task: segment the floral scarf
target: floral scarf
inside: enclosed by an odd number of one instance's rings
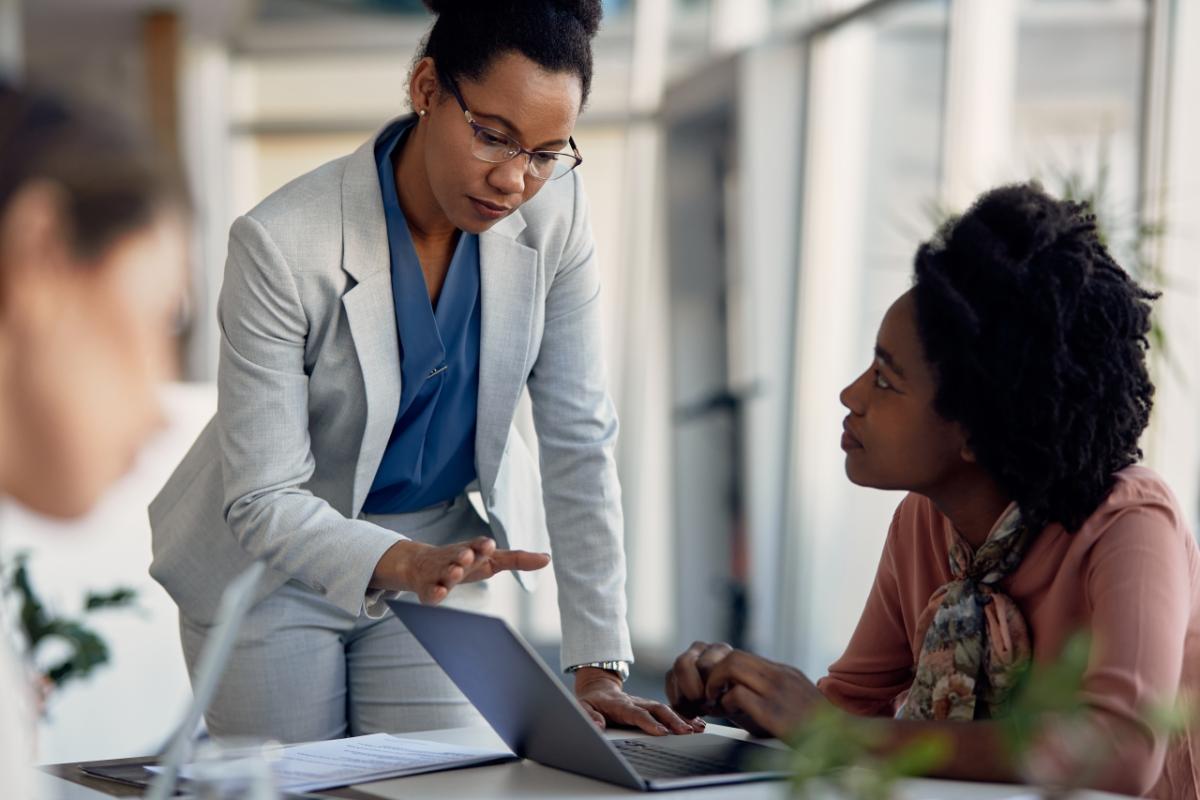
[[[1027,624],[1013,600],[994,587],[1017,568],[1032,538],[1015,504],[1008,508],[977,553],[948,525],[949,565],[954,579],[934,592],[921,621],[929,620],[913,683],[895,716],[900,719],[937,720],[966,720],[999,715],[1019,675],[1029,662],[1031,650]]]

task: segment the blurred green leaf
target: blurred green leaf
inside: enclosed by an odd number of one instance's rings
[[[793,749],[791,764],[793,796],[799,798],[821,797],[831,791],[839,792],[842,796],[859,800],[886,800],[891,797],[894,784],[901,778],[926,774],[941,765],[949,755],[949,744],[941,737],[934,735],[916,740],[887,756],[876,755],[886,736],[886,731],[880,720],[856,717],[832,708],[825,708],[811,715],[788,740]]]
[[[98,593],[87,593],[85,601],[85,611],[91,611],[104,608],[124,607],[131,605],[136,600],[136,592],[129,588],[119,588],[106,594]]]
[[[19,607],[18,613],[21,631],[26,642],[30,660],[37,662],[37,654],[48,644],[56,640],[67,645],[67,655],[44,670],[46,675],[58,688],[70,681],[85,678],[96,668],[109,661],[109,649],[101,636],[78,620],[50,612],[37,594],[30,578],[27,565],[30,554],[22,551],[12,556],[12,572],[3,583],[4,594],[14,597]],[[105,593],[89,592],[84,597],[84,615],[100,610],[132,606],[136,599],[136,591],[124,586]],[[7,571],[4,564],[0,561],[0,575]]]

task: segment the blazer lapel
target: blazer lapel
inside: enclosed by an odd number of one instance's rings
[[[537,251],[516,241],[516,237],[526,226],[519,210],[480,236],[481,326],[479,395],[477,409],[476,464],[485,498],[490,496],[495,481],[513,417],[526,377],[525,370],[536,298]]]
[[[358,359],[365,391],[366,419],[354,474],[352,513],[357,516],[371,487],[395,422],[401,394],[401,372],[395,309],[392,290],[390,252],[374,150],[378,132],[349,157],[342,182],[343,269],[357,282],[342,299]]]

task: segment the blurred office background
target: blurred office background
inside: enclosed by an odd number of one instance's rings
[[[1168,0],[612,0],[597,42],[594,95],[577,131],[602,267],[609,374],[624,428],[619,453],[626,507],[630,618],[638,659],[635,685],[653,692],[674,655],[694,639],[725,640],[821,674],[845,643],[861,610],[897,495],[853,487],[841,472],[839,390],[865,367],[885,307],[908,285],[912,253],[939,220],[997,182],[1037,177],[1053,191],[1093,192],[1121,261],[1164,293],[1156,314],[1164,346],[1152,355],[1159,392],[1146,460],[1168,478],[1196,530],[1200,510],[1200,1]],[[94,514],[74,526],[53,525],[6,507],[0,519],[5,552],[31,550],[33,579],[58,609],[71,612],[85,589],[129,585],[139,590],[141,610],[93,618],[112,646],[112,662],[92,679],[53,697],[41,737],[42,761],[141,754],[158,746],[189,696],[171,601],[148,577],[149,536],[144,507],[215,408],[216,333],[214,312],[230,222],[289,179],[353,149],[404,107],[406,73],[429,18],[415,0],[0,0],[0,69],[119,111],[147,128],[182,162],[196,199],[191,317],[179,340],[179,381],[165,391],[173,424]],[[553,581],[528,597],[500,578],[498,605],[553,660],[558,631]]]

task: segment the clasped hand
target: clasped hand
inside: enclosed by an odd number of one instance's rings
[[[729,644],[697,641],[676,659],[666,676],[666,694],[671,707],[682,716],[718,715],[726,717],[755,735],[785,738],[815,709],[828,703],[813,683],[799,669],[732,648]]]
[[[377,564],[370,584],[371,588],[414,592],[423,604],[439,604],[456,585],[489,579],[501,571],[531,571],[545,568],[550,562],[549,554],[497,548],[494,539],[480,536],[472,540],[438,547],[409,540],[399,541],[387,550]]]

